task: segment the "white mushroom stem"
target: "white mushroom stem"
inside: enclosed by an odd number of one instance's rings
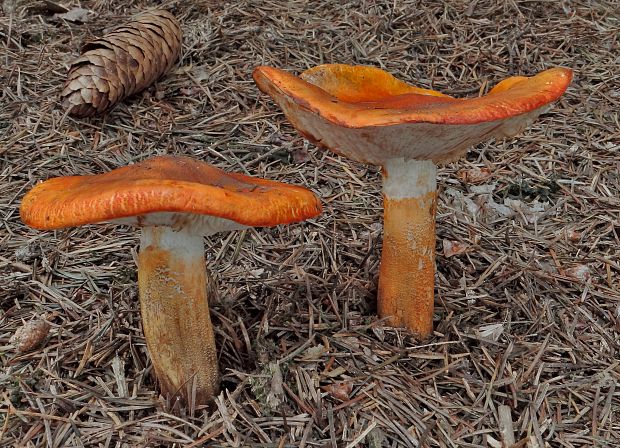
[[[400,158],[390,160],[383,166],[384,234],[379,280],[378,303],[378,312],[381,317],[388,317],[389,323],[394,326],[403,326],[424,337],[431,333],[434,301],[435,243],[436,180],[437,170],[433,161],[404,160]]]
[[[144,226],[142,230],[140,250],[138,258],[138,277],[143,329],[155,372],[161,386],[162,394],[168,397],[180,396],[189,403],[195,389],[195,404],[203,404],[210,400],[217,391],[219,381],[217,357],[213,330],[210,317],[206,270],[202,235],[192,233],[186,229],[175,230],[165,226]]]

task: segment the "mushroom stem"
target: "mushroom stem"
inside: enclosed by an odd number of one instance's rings
[[[166,397],[178,396],[189,405],[195,387],[195,405],[206,404],[217,392],[219,380],[217,358],[214,336],[209,310],[203,237],[184,229],[177,230],[163,226],[147,226],[142,229],[140,252],[138,258],[138,278],[143,328],[155,373],[160,383],[162,395]]]
[[[378,312],[381,317],[389,317],[389,323],[394,326],[404,326],[424,338],[431,333],[434,301],[435,243],[436,181],[437,168],[432,161],[405,160],[398,158],[390,160],[383,166],[384,236],[378,290]]]

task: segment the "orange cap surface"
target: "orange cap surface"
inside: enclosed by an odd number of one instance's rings
[[[512,77],[501,82],[486,95],[477,98],[457,99],[437,92],[408,85],[382,70],[374,67],[327,64],[307,70],[298,77],[282,70],[270,67],[257,67],[254,72],[254,78],[260,89],[274,98],[294,126],[314,143],[359,161],[381,164],[392,158],[444,160],[453,158],[469,147],[492,137],[512,136],[529,124],[552,102],[558,99],[567,88],[572,78],[572,70],[565,68],[555,68],[544,71],[532,77]]]
[[[312,192],[304,188],[235,173],[227,173],[206,163],[186,157],[160,156],[103,174],[54,178],[37,185],[23,198],[20,210],[22,221],[32,227],[42,229],[53,229],[138,216],[161,212],[171,212],[204,215],[208,215],[233,221],[246,226],[270,226],[300,221],[318,215],[321,211],[320,201]]]

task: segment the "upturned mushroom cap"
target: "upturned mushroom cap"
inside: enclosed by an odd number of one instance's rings
[[[31,227],[42,229],[53,229],[105,221],[115,221],[136,226],[149,225],[168,225],[174,227],[192,226],[195,232],[205,234],[247,226],[270,226],[301,221],[319,214],[321,210],[320,202],[312,192],[304,188],[247,176],[237,173],[227,173],[206,163],[185,157],[160,156],[103,174],[54,178],[37,185],[23,198],[20,210],[22,220]]]
[[[572,70],[565,68],[555,68],[544,71],[532,77],[512,77],[501,82],[487,94],[478,98],[458,99],[437,92],[408,85],[384,71],[374,67],[327,64],[307,70],[298,77],[282,70],[270,67],[257,67],[253,75],[260,89],[271,96],[283,110],[289,120],[299,131],[316,144],[361,162],[384,165],[387,160],[398,158],[439,161],[454,160],[473,145],[493,137],[501,138],[515,135],[529,124],[566,90],[572,78]]]

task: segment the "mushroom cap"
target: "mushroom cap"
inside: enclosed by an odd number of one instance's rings
[[[320,201],[312,192],[304,188],[236,173],[227,173],[204,162],[185,157],[160,156],[132,165],[123,167],[104,174],[53,178],[37,185],[23,198],[20,210],[22,220],[31,227],[42,229],[53,229],[105,221],[115,221],[135,225],[166,225],[181,227],[190,224],[196,226],[196,233],[207,233],[246,226],[271,226],[301,221],[321,213]]]
[[[383,166],[387,160],[398,158],[439,161],[454,160],[471,146],[493,137],[507,137],[515,135],[528,125],[566,90],[572,78],[572,70],[565,68],[552,68],[529,78],[521,76],[505,79],[485,95],[477,98],[457,99],[441,93],[408,85],[382,70],[374,67],[337,64],[326,64],[309,69],[298,77],[277,68],[260,66],[254,70],[253,76],[260,89],[271,96],[282,109],[291,123],[313,143],[359,161]]]

